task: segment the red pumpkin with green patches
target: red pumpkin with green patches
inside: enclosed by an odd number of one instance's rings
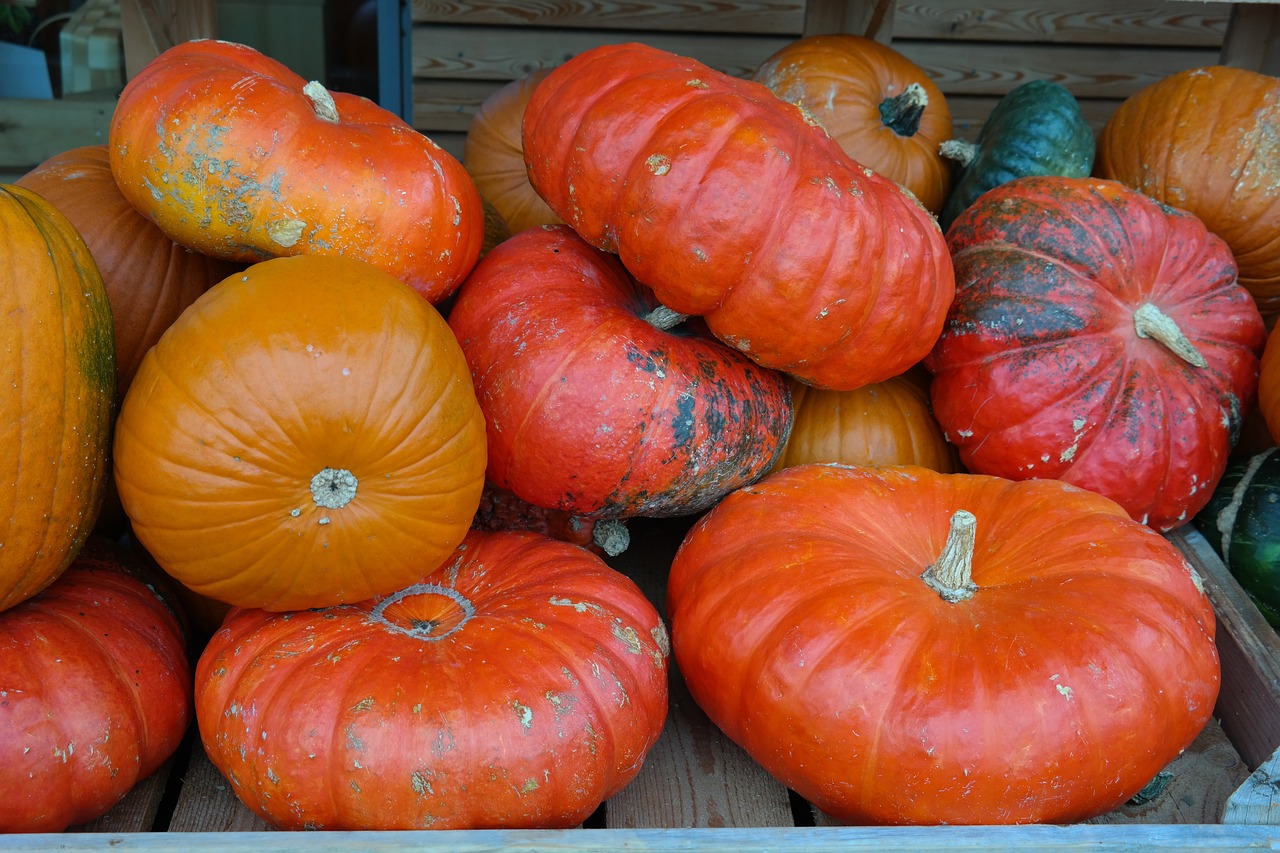
[[[671,314],[662,310],[652,292],[632,278],[616,258],[592,247],[565,224],[529,229],[507,240],[484,258],[460,290],[448,319],[467,361],[488,429],[488,481],[535,506],[595,518],[689,515],[705,509],[733,489],[753,481],[769,470],[787,442],[793,416],[790,394],[783,374],[761,367],[708,334],[696,318],[667,327]]]
[[[366,830],[383,829],[556,828],[575,826],[633,779],[663,729],[667,705],[668,640],[658,612],[632,581],[583,548],[532,533],[472,531],[450,559],[398,592],[360,603],[292,613],[234,609],[208,644],[196,668],[197,719],[206,751],[245,804],[280,829]]]
[[[1209,499],[1224,470],[1244,416],[1255,404],[1265,326],[1249,292],[1238,284],[1231,250],[1198,220],[1113,181],[1053,176],[1020,178],[989,191],[958,217],[947,233],[957,272],[957,293],[941,337],[925,364],[935,375],[930,389],[935,415],[969,471],[1014,479],[1055,478],[1104,494],[1122,505],[1135,519],[1163,532],[1187,522]]]

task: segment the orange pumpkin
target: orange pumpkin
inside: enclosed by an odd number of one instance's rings
[[[753,76],[783,100],[801,105],[853,159],[909,189],[930,212],[938,213],[949,194],[953,168],[939,150],[941,144],[952,137],[952,115],[943,93],[922,68],[895,49],[865,37],[847,33],[803,37],[779,49],[759,66]]]
[[[384,268],[433,302],[444,299],[459,285],[479,257],[484,233],[483,208],[474,184],[459,162],[397,116],[363,97],[330,92],[251,48],[225,41],[195,40],[172,47],[146,65],[123,89],[109,129],[110,165],[125,197],[177,242],[211,255],[248,262],[303,253],[351,256]]]
[[[914,465],[945,473],[955,473],[963,470],[955,446],[949,443],[931,411],[929,393],[929,374],[917,366],[904,374],[851,391],[838,391],[815,388],[789,379],[794,415],[791,433],[772,471],[812,462],[832,462],[853,465]]]
[[[1157,200],[1195,214],[1232,249],[1239,270],[1239,282],[1252,293],[1264,318],[1280,313],[1280,175],[1280,78],[1226,65],[1188,69],[1169,76],[1133,94],[1117,108],[1099,136],[1094,174],[1121,182]]]
[[[111,172],[106,145],[88,145],[54,155],[15,182],[43,196],[71,221],[85,240],[102,275],[114,320],[115,352],[120,394],[126,393],[143,355],[187,306],[212,285],[242,268],[243,264],[213,258],[176,244],[124,198]]]
[[[1265,438],[1257,437],[1260,442],[1259,448],[1280,442],[1280,334],[1273,328],[1268,334],[1260,364],[1257,411],[1272,441],[1268,443]]]
[[[521,132],[524,109],[537,85],[550,71],[544,68],[536,70],[501,87],[482,102],[470,122],[464,145],[463,162],[482,197],[496,208],[513,233],[539,225],[561,223],[560,219],[530,185],[524,159]]]
[[[102,505],[116,390],[116,377],[110,304],[100,274],[87,245],[69,220],[39,195],[20,187],[0,184],[0,246],[4,246],[4,262],[0,264],[0,402],[0,447],[4,448],[3,465],[4,498],[0,499],[0,611],[35,595],[64,572],[90,533]]]
[[[137,539],[168,573],[198,594],[236,605],[286,611],[356,601],[400,588],[420,577],[421,566],[442,561],[465,536],[479,504],[486,462],[485,425],[460,348],[440,314],[406,285],[367,263],[337,256],[305,255],[262,262],[212,287],[177,320],[144,358],[117,421],[114,456],[118,490]]]

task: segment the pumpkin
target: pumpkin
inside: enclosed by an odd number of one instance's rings
[[[812,462],[833,462],[854,465],[915,465],[946,473],[961,471],[955,447],[947,441],[930,408],[929,374],[918,366],[899,376],[850,391],[837,391],[812,388],[792,379],[788,381],[794,410],[793,425],[786,444],[771,471]]]
[[[431,302],[441,301],[455,289],[479,257],[484,233],[484,211],[473,181],[456,159],[391,112],[360,96],[330,92],[251,48],[226,41],[194,40],[169,48],[142,68],[123,89],[113,114],[108,137],[111,169],[125,198],[178,243],[210,255],[246,263],[302,253],[349,256],[379,266],[412,286]]]
[[[807,465],[789,468],[728,496],[694,525],[675,554],[667,590],[673,654],[693,697],[713,722],[776,778],[839,821],[876,824],[982,824],[1081,821],[1114,809],[1129,799],[1195,739],[1212,714],[1220,683],[1213,610],[1195,575],[1176,547],[1103,496],[1053,480],[1017,481],[909,467],[883,468]]]
[[[103,281],[89,249],[72,223],[42,196],[20,187],[0,184],[0,244],[6,248],[0,268],[0,392],[0,447],[4,447],[4,506],[0,514],[0,611],[9,608],[37,593],[65,571],[91,531],[102,506],[115,404],[116,382],[111,309]]]
[[[983,193],[1016,177],[1042,175],[1085,177],[1092,173],[1096,147],[1093,129],[1082,114],[1078,102],[1067,88],[1051,80],[1031,80],[1017,86],[1001,97],[986,119],[973,143],[958,139],[945,140],[940,147],[941,155],[956,161],[960,167],[939,218],[945,231],[958,215]]]
[[[91,536],[66,571],[42,592],[0,614],[0,761],[6,771],[0,775],[0,832],[55,832],[101,817],[175,752],[193,716],[192,679],[180,618],[151,587],[145,572],[119,543]]]
[[[16,184],[40,194],[72,222],[87,244],[103,278],[114,321],[114,340],[119,395],[126,392],[144,354],[187,306],[212,285],[242,268],[243,264],[212,258],[174,243],[157,226],[137,211],[122,195],[111,171],[106,145],[84,145],[53,156],[17,180]]]
[[[1194,519],[1195,527],[1201,532],[1246,593],[1273,627],[1280,629],[1280,451],[1274,446],[1250,457],[1232,460],[1214,490],[1211,499]]]
[[[625,551],[630,543],[630,533],[625,521],[617,519],[594,519],[558,510],[551,510],[528,503],[511,492],[486,484],[471,528],[486,531],[534,531],[554,539],[578,545],[602,556],[617,556]]]
[[[521,128],[524,110],[534,89],[550,71],[544,68],[535,70],[500,87],[482,101],[469,123],[464,143],[462,162],[473,179],[480,195],[498,211],[514,234],[533,226],[562,222],[531,186],[525,166],[521,136]]]
[[[1280,311],[1280,174],[1280,78],[1230,66],[1207,66],[1174,73],[1130,95],[1112,114],[1098,137],[1096,175],[1117,180],[1162,202],[1191,212],[1229,245],[1237,261],[1240,283],[1252,293],[1265,317],[1272,318]]]
[[[850,159],[835,141],[759,83],[731,77],[690,59],[635,43],[602,46],[582,52],[553,70],[536,88],[525,111],[522,141],[531,184],[559,216],[596,248],[617,254],[634,277],[652,289],[663,306],[681,314],[702,316],[712,334],[757,362],[820,387],[848,390],[897,375],[921,360],[937,337],[955,288],[950,259],[937,222],[906,190]]]
[[[484,423],[460,349],[439,313],[405,284],[371,264],[341,256],[303,255],[260,262],[212,287],[186,310],[145,357],[121,408],[114,443],[115,478],[136,538],[168,574],[201,595],[234,605],[289,610],[360,600],[397,589],[421,574],[421,560],[442,560],[461,541],[477,509],[485,468]]]
[[[395,829],[551,828],[575,826],[632,779],[663,729],[667,704],[667,634],[657,611],[630,580],[584,549],[532,533],[474,531],[448,560],[390,596],[291,615],[236,608],[207,646],[197,665],[196,708],[201,737],[210,758],[245,804],[278,828],[330,830]]]
[[[617,259],[590,246],[566,225],[528,229],[510,238],[483,259],[459,291],[448,320],[466,358],[488,430],[488,481],[535,506],[601,519],[694,514],[767,471],[786,441],[793,411],[783,375],[757,365],[698,328],[671,327],[652,294],[630,276]]]
[[[1266,427],[1266,431],[1274,444],[1280,435],[1280,333],[1275,332],[1273,327],[1268,333],[1261,360],[1260,367],[1258,391],[1258,412]],[[1259,443],[1264,445],[1268,442],[1259,438]]]
[[[1255,404],[1264,323],[1247,291],[1237,283],[1231,251],[1196,218],[1158,203],[1114,181],[1056,176],[1021,177],[986,192],[947,231],[956,264],[957,294],[941,338],[924,363],[934,374],[930,392],[935,415],[968,471],[1017,479],[1052,477],[1107,495],[1144,523],[1164,532],[1189,521],[1208,499],[1224,469],[1243,417]]]
[[[938,213],[951,185],[951,163],[939,153],[940,145],[952,136],[952,116],[944,95],[925,70],[895,48],[863,36],[850,34],[824,34],[802,37],[780,48],[759,65],[752,76],[785,102],[798,104],[817,121],[851,158],[909,189],[927,210]]]

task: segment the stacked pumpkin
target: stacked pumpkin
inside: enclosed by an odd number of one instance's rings
[[[890,823],[1084,820],[1124,802],[1197,735],[1219,690],[1213,614],[1189,566],[1160,534],[1196,514],[1224,472],[1235,428],[1255,403],[1264,325],[1226,244],[1194,217],[1155,204],[1117,182],[1086,177],[1093,150],[1066,90],[1026,89],[1001,105],[1018,131],[1052,129],[1037,153],[1072,140],[1076,149],[991,181],[1006,162],[974,156],[957,169],[944,154],[951,130],[945,99],[922,70],[882,44],[845,36],[796,42],[744,81],[642,44],[599,47],[503,90],[478,118],[463,166],[401,120],[361,99],[328,91],[253,50],[223,42],[192,42],[167,51],[128,84],[96,167],[101,187],[155,246],[194,266],[173,301],[148,294],[155,322],[111,343],[105,303],[125,318],[133,260],[93,246],[95,204],[74,227],[27,190],[12,190],[20,221],[60,263],[39,273],[71,294],[48,308],[69,325],[55,359],[66,400],[94,401],[70,421],[32,381],[21,383],[23,467],[78,478],[69,488],[34,479],[24,490],[78,498],[40,522],[16,514],[4,554],[13,613],[66,570],[100,513],[108,460],[131,537],[210,620],[193,676],[184,659],[155,667],[192,691],[127,784],[163,759],[194,714],[205,749],[244,802],[279,828],[373,829],[574,825],[633,779],[664,726],[669,646],[662,618],[634,583],[603,562],[619,523],[638,516],[701,516],[675,558],[667,591],[672,651],[697,702],[766,768],[838,819]],[[12,828],[55,828],[99,814],[128,787],[75,807]],[[53,162],[32,174],[53,194],[75,180]],[[182,642],[172,612],[150,641]],[[132,276],[167,293],[163,274]],[[1027,709],[1010,733],[1008,708]]]

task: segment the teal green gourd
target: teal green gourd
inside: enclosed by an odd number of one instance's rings
[[[1078,102],[1066,87],[1050,80],[1032,80],[1015,87],[997,102],[973,143],[956,139],[942,143],[940,150],[943,156],[959,161],[960,166],[950,193],[939,215],[939,223],[945,231],[958,215],[986,191],[1015,178],[1033,175],[1058,175],[1072,177],[1085,177],[1091,174],[1096,148],[1093,130],[1082,115]]]
[[[1280,629],[1280,449],[1272,447],[1254,455],[1236,460],[1230,463],[1208,503],[1195,517],[1193,522],[1271,625]]]

